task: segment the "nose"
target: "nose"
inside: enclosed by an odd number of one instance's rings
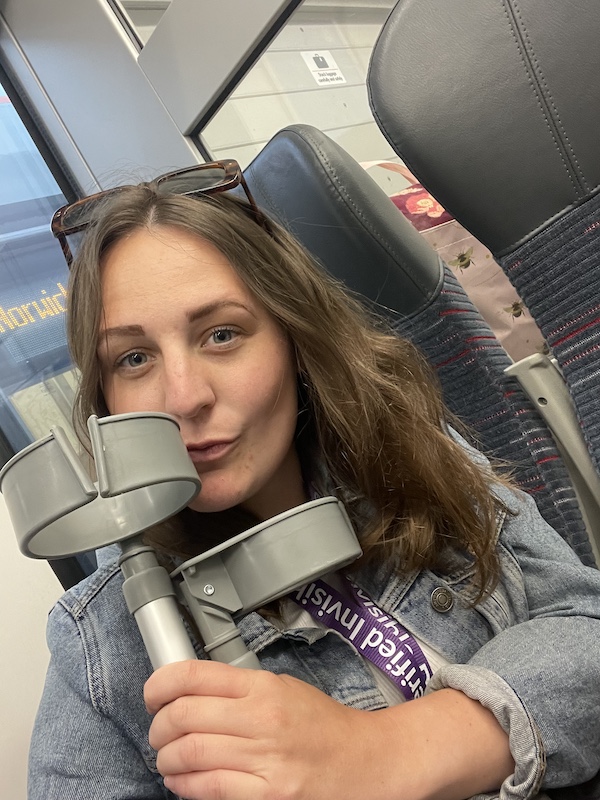
[[[212,381],[206,366],[201,365],[200,360],[193,357],[179,355],[175,358],[170,360],[165,359],[162,373],[162,377],[165,412],[179,419],[193,419],[215,404],[216,397]]]

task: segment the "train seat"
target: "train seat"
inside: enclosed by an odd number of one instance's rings
[[[374,117],[391,146],[432,195],[495,256],[539,326],[564,379],[596,485],[600,468],[600,311],[600,162],[597,145],[600,134],[600,85],[597,79],[600,11],[596,0],[581,0],[575,8],[562,0],[490,0],[422,3],[400,0],[392,11],[376,43],[369,68],[368,89]],[[598,505],[600,494],[596,489],[593,501]]]
[[[595,562],[576,496],[566,468],[547,425],[516,381],[504,373],[511,361],[450,270],[445,265],[366,172],[343,149],[323,133],[308,125],[292,125],[275,134],[245,171],[246,180],[259,205],[294,233],[326,270],[389,317],[398,332],[418,344],[435,367],[449,408],[475,430],[485,452],[514,465],[517,480],[521,487],[534,495],[541,513],[569,543],[586,564]]]

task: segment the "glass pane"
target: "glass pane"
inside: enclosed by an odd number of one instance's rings
[[[120,2],[116,1],[114,5],[120,7],[122,19],[131,26],[141,41],[144,46],[159,22],[162,16],[169,6],[171,0],[123,0]]]
[[[48,434],[51,426],[59,424],[66,428],[70,425],[70,411],[74,392],[75,380],[66,346],[65,323],[65,307],[67,268],[60,249],[50,232],[49,221],[55,209],[66,202],[58,186],[2,87],[0,86],[0,264],[0,429],[15,452],[32,441]]]
[[[398,158],[377,127],[369,107],[366,88],[366,76],[373,45],[396,0],[363,0],[359,2],[322,2],[307,0],[293,14],[286,25],[226,102],[201,133],[202,140],[214,158],[230,157],[237,159],[244,168],[277,131],[291,123],[311,124],[329,135],[359,162],[382,160],[397,162]],[[407,181],[399,174],[384,170],[373,170],[372,176],[390,194],[405,187]]]

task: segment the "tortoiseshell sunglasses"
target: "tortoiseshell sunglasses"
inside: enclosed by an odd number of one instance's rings
[[[250,207],[256,220],[268,233],[272,233],[267,219],[258,207],[248,188],[239,164],[235,160],[229,159],[213,162],[208,162],[162,175],[150,182],[155,186],[159,194],[176,194],[188,196],[210,195],[224,192],[239,186],[243,188]],[[58,239],[68,267],[72,264],[74,256],[67,239],[69,235],[81,232],[93,221],[95,212],[100,204],[108,197],[131,187],[127,186],[119,186],[89,196],[60,208],[54,213],[51,223],[52,234]]]

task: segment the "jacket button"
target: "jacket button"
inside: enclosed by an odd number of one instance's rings
[[[454,603],[454,599],[452,593],[446,587],[436,587],[431,594],[431,604],[434,609],[435,610],[441,613],[445,613],[451,610]]]

